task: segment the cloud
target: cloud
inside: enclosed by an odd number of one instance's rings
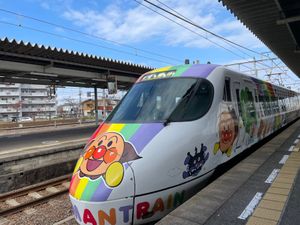
[[[49,10],[51,8],[48,2],[41,2],[40,4],[42,8],[47,9],[45,10]]]
[[[63,16],[67,19],[71,21],[77,26],[89,33],[103,37],[107,39],[124,43],[137,43],[145,41],[157,40],[168,46],[183,46],[193,48],[208,48],[215,45],[196,34],[191,32],[138,4],[125,8],[124,5],[117,1],[108,5],[100,11],[93,9],[77,10],[79,9],[70,8],[64,12]],[[204,0],[202,1],[194,0],[179,1],[169,0],[163,2],[201,26],[220,34],[231,40],[247,46],[262,47],[261,42],[256,38],[238,21],[233,18],[224,20],[220,11],[224,10],[216,0]],[[204,36],[213,41],[225,45],[220,40],[192,26],[172,17],[175,21]],[[143,4],[147,4],[145,1]]]
[[[59,27],[55,27],[54,30],[56,33],[65,33],[65,30],[63,28]]]

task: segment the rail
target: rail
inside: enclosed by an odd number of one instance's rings
[[[0,206],[2,206],[2,210],[0,207],[0,217],[5,216],[19,212],[30,206],[35,206],[45,202],[57,196],[67,193],[70,179],[72,174],[69,174],[56,178],[34,185],[32,185],[22,189],[6,193],[0,195]],[[17,203],[16,199],[27,195],[29,200],[21,203]],[[30,196],[29,193],[34,193],[35,197]],[[48,194],[40,194],[41,190]],[[56,188],[60,186],[60,190]],[[3,205],[5,207],[3,210]]]

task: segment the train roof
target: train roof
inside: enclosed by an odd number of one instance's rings
[[[217,67],[221,65],[211,64],[185,64],[183,65],[173,66],[169,66],[152,70],[144,74],[139,78],[137,82],[153,79],[159,78],[174,77],[190,77],[205,78]]]
[[[269,82],[261,80],[240,72],[238,71],[232,70],[224,66],[215,64],[183,64],[185,65],[171,66],[167,66],[165,67],[152,70],[142,75],[137,81],[138,82],[142,81],[162,78],[173,77],[190,77],[203,78],[207,78],[210,73],[215,69],[219,67],[223,68],[223,69],[232,71],[252,80],[257,86],[262,85],[269,86],[269,90],[272,86],[278,90],[287,92],[292,93],[298,93],[289,89],[269,83]]]

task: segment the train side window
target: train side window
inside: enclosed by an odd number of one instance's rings
[[[213,100],[214,90],[212,85],[209,81],[205,80],[200,80],[197,89],[191,97],[187,99],[182,99],[182,101],[180,101],[178,105],[171,115],[170,118],[171,121],[188,121],[195,120],[205,115],[210,108],[211,105]]]
[[[255,102],[258,102],[257,91],[258,90],[254,89],[255,93]]]
[[[231,102],[231,95],[230,82],[230,78],[226,77],[225,80],[223,95],[223,100],[229,102]]]
[[[246,94],[248,95],[248,99],[251,100],[247,106],[248,109],[252,117],[255,117],[255,107],[253,102],[254,100],[252,92],[249,90]]]
[[[239,91],[239,89],[234,90],[236,91],[236,95],[238,107],[239,112],[240,116],[242,114],[241,105]]]

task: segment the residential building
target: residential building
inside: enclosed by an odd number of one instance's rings
[[[14,117],[30,117],[34,119],[41,118],[50,118],[56,115],[56,98],[49,98],[49,90],[48,86],[44,85],[18,84],[10,84],[0,83],[0,120],[4,120],[9,121]]]
[[[98,114],[100,118],[106,118],[108,115],[119,102],[121,100],[117,99],[106,98],[104,99],[98,99]],[[91,99],[89,99],[82,102],[82,110],[83,116],[94,116],[95,114],[95,101]]]
[[[65,117],[70,118],[76,117],[80,116],[78,114],[79,109],[78,111],[78,102],[77,104],[73,102],[69,102],[58,106],[57,109],[57,115],[60,117],[67,118]]]

